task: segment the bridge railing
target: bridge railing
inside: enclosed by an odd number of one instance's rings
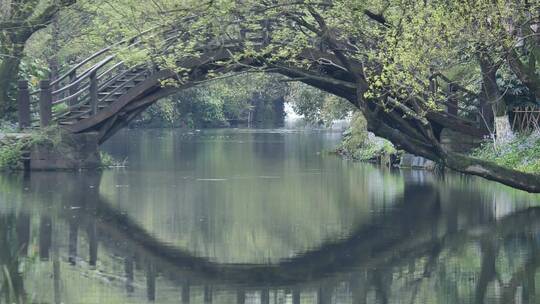
[[[156,38],[159,43],[161,53],[167,53],[177,40],[189,41],[197,36],[197,32],[183,30],[193,17],[189,17],[180,21],[164,30],[163,27],[156,27],[142,32],[136,36],[113,44],[93,54],[72,67],[55,80],[48,79],[40,81],[38,89],[30,92],[28,88],[28,83],[19,82],[19,124],[22,129],[33,127],[45,127],[70,115],[68,119],[75,119],[85,116],[97,114],[102,103],[123,88],[114,82],[123,77],[129,77],[133,79],[145,74],[153,72],[154,66],[150,63],[144,63],[134,66],[127,64],[118,56],[117,52],[146,47]],[[207,41],[202,41],[200,46],[195,48],[195,51],[203,52],[222,48],[230,48],[229,44],[240,45],[244,42],[248,41],[260,43],[265,41],[257,31],[246,30],[238,23],[238,32],[232,35],[216,36]],[[131,76],[126,76],[129,72]]]
[[[21,129],[40,126],[45,127],[72,110],[87,106],[89,114],[97,114],[99,101],[108,97],[99,98],[98,92],[110,85],[117,79],[124,76],[130,70],[143,68],[144,64],[136,66],[129,66],[115,54],[115,50],[128,50],[143,46],[147,40],[160,36],[164,38],[164,42],[168,49],[179,36],[175,29],[169,29],[164,31],[160,28],[155,28],[145,31],[136,36],[111,45],[93,54],[70,69],[58,78],[52,81],[47,79],[40,81],[38,90],[29,91],[28,81],[20,81],[18,85],[19,92],[18,99],[19,125]]]

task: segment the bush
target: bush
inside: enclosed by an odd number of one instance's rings
[[[352,159],[364,161],[382,161],[386,162],[390,160],[391,156],[397,154],[397,151],[389,141],[375,136],[367,131],[367,123],[364,117],[360,113],[356,113],[351,120],[350,126],[344,133],[342,143],[338,149],[338,153],[352,158]]]
[[[20,169],[21,163],[20,165],[20,160],[23,155],[22,149],[18,146],[4,146],[0,148],[0,170],[11,170]]]
[[[13,170],[22,169],[22,165],[21,160],[23,156],[24,152],[29,145],[30,141],[29,137],[20,138],[10,137],[5,137],[0,140],[0,170]]]

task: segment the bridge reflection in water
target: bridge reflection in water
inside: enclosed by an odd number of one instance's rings
[[[114,208],[99,194],[100,174],[72,173],[58,174],[36,173],[29,177],[10,178],[12,192],[3,195],[15,198],[23,203],[1,209],[0,222],[0,264],[4,265],[3,298],[32,302],[32,296],[38,294],[43,302],[69,303],[66,297],[75,302],[73,293],[66,289],[74,286],[73,280],[89,280],[118,295],[108,297],[109,303],[140,302],[141,292],[150,301],[170,303],[417,303],[418,299],[431,303],[533,303],[539,298],[537,287],[540,208],[531,206],[527,203],[512,202],[516,208],[501,213],[496,193],[483,193],[472,187],[464,188],[460,177],[448,177],[446,181],[426,180],[424,173],[406,174],[403,193],[388,210],[377,214],[341,239],[327,240],[317,247],[272,264],[219,263],[162,242],[123,212]],[[60,182],[67,191],[57,194],[54,190]],[[118,300],[127,294],[131,300]]]

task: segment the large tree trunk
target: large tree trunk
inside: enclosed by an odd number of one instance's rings
[[[380,117],[374,115],[365,108],[361,108],[368,123],[368,130],[378,136],[389,140],[397,147],[410,153],[430,159],[458,172],[478,176],[510,186],[519,189],[535,193],[540,193],[540,175],[531,174],[504,167],[491,162],[476,158],[463,154],[449,151],[439,145],[425,141],[421,141],[413,138],[405,132],[392,127],[381,120]]]
[[[17,111],[16,98],[16,84],[19,78],[19,69],[21,61],[24,55],[24,50],[26,42],[31,36],[33,32],[28,29],[22,29],[19,31],[7,34],[0,35],[0,41],[1,51],[4,55],[0,64],[0,118],[13,118]]]
[[[444,159],[444,164],[454,170],[459,172],[478,176],[510,186],[519,189],[534,193],[540,193],[540,175],[526,173],[512,169],[497,165],[495,163],[457,153],[448,152],[448,154]]]
[[[479,60],[483,82],[483,94],[486,101],[491,105],[494,116],[494,128],[496,136],[496,144],[500,145],[508,142],[514,138],[514,134],[511,127],[506,105],[503,96],[500,91],[496,79],[496,74],[499,66],[495,65],[487,55],[480,55]]]
[[[70,6],[74,4],[76,0],[56,0],[46,4],[41,1],[7,1],[5,2],[0,0],[1,19],[3,27],[0,27],[0,52],[3,56],[0,65],[0,118],[5,118],[10,116],[16,111],[15,96],[10,96],[10,91],[18,79],[19,68],[26,42],[35,32],[48,26],[54,16],[58,13],[61,8]]]
[[[18,77],[19,68],[22,55],[22,50],[20,53],[16,51],[10,54],[4,58],[0,64],[0,118],[8,118],[15,113],[16,109],[16,105],[14,101],[15,97],[11,95],[13,89],[16,84]]]
[[[378,136],[385,138],[389,140],[398,147],[410,153],[421,156],[442,164],[453,170],[462,173],[478,176],[510,186],[519,189],[535,193],[540,193],[540,175],[531,174],[500,166],[494,163],[462,154],[448,151],[439,151],[433,147],[426,145],[420,145],[412,141],[408,138],[403,133],[396,129],[391,128],[383,124],[377,124],[378,128],[369,128]]]

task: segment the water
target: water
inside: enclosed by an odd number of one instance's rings
[[[348,162],[326,153],[339,142],[339,133],[318,131],[250,130],[216,130],[197,132],[135,130],[122,132],[103,147],[118,159],[126,159],[130,167],[100,172],[37,172],[28,177],[18,174],[0,175],[0,303],[240,303],[539,303],[540,196],[531,195],[480,179],[449,174],[440,176],[420,171],[391,171],[364,164]]]

